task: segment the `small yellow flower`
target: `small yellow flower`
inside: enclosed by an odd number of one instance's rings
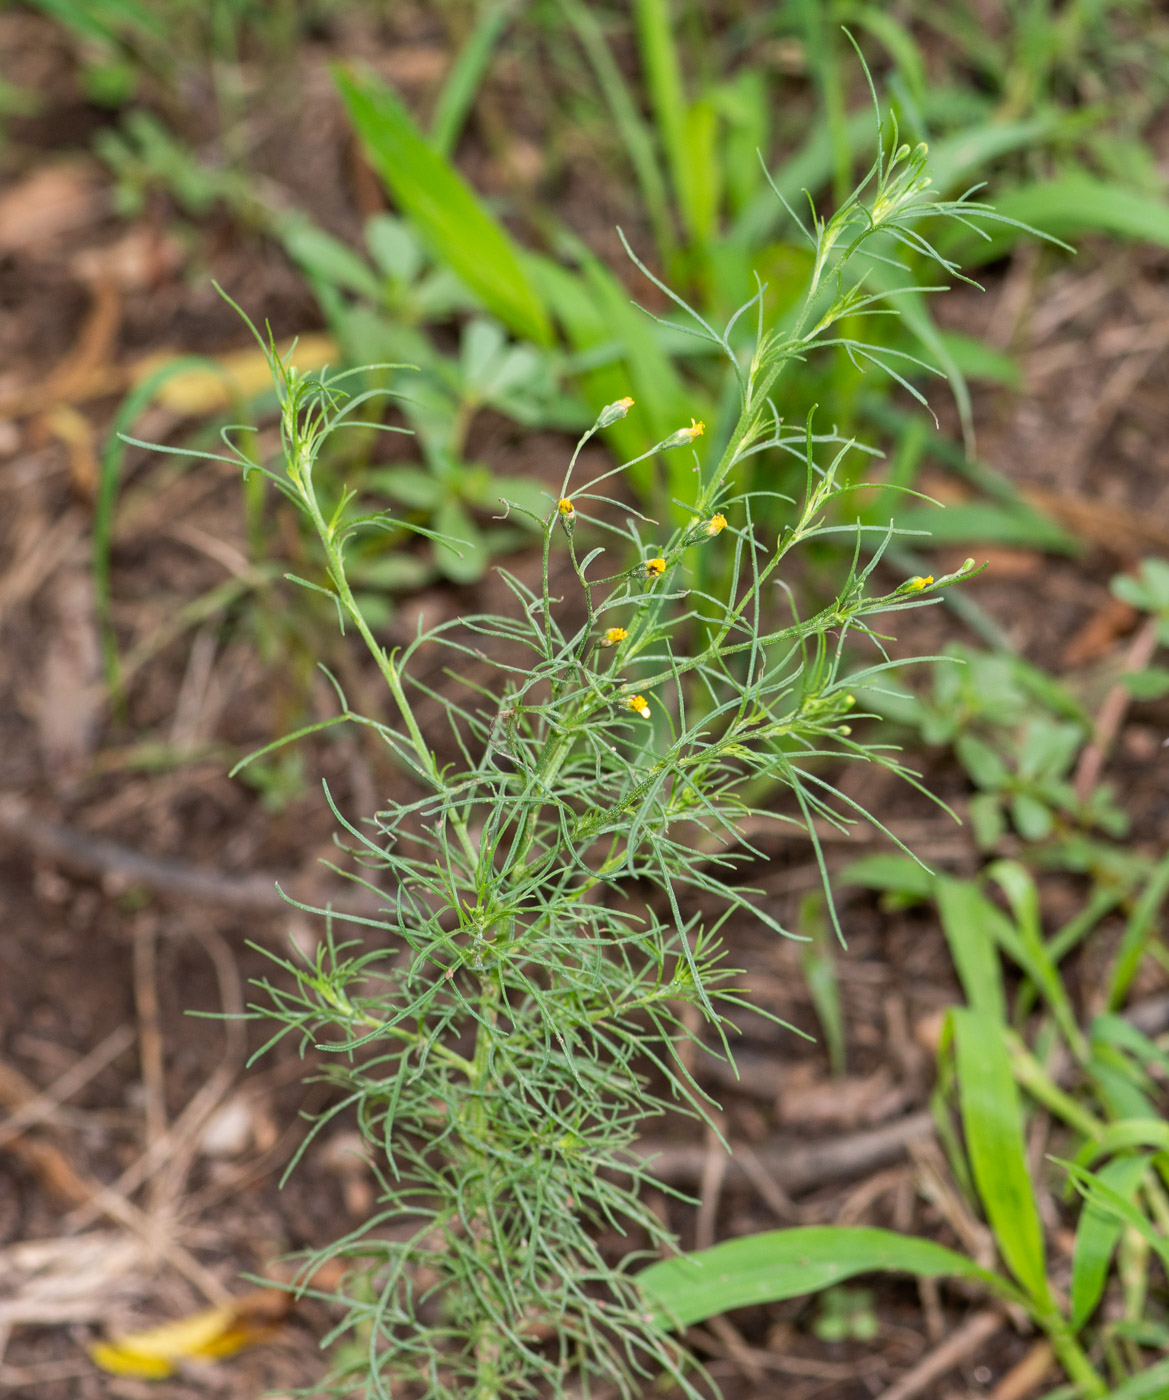
[[[644,719],[649,719],[652,715],[646,698],[639,694],[637,694],[626,698],[625,703],[626,707],[639,715]]]
[[[662,576],[667,566],[664,558],[659,556],[646,561],[644,565],[644,569],[646,578],[652,581]]]
[[[923,590],[934,582],[934,575],[927,575],[925,576],[917,576],[908,581],[905,587],[915,591],[919,591]]]
[[[575,514],[575,508],[571,499],[563,498],[558,503],[557,509],[562,517],[568,517]]]
[[[705,426],[703,422],[692,418],[690,427],[678,430],[660,444],[661,451],[692,443],[695,438],[705,433]]]
[[[714,537],[727,527],[727,521],[721,513],[717,513],[705,522],[705,532],[708,537]]]
[[[613,647],[626,639],[628,635],[626,629],[619,627],[614,627],[607,630],[601,640],[600,645],[603,647]]]

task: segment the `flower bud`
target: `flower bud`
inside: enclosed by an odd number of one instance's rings
[[[630,397],[625,397],[605,406],[601,411],[594,426],[598,429],[603,429],[624,418],[635,401]]]
[[[667,450],[692,443],[695,438],[704,434],[705,426],[703,422],[692,418],[690,427],[680,429],[658,445],[660,450]]]

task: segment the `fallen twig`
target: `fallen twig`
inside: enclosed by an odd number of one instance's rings
[[[45,857],[51,858],[74,873],[127,885],[140,885],[164,894],[251,911],[288,911],[289,904],[276,887],[278,882],[294,891],[303,881],[303,876],[270,874],[235,877],[175,861],[153,858],[117,843],[37,818],[18,799],[4,798],[0,800],[0,832]],[[366,914],[375,906],[370,892],[357,888],[343,892],[347,906]]]
[[[909,1400],[920,1393],[936,1379],[951,1370],[1003,1327],[1004,1320],[1000,1312],[985,1310],[976,1313],[907,1372],[896,1382],[881,1393],[879,1400]]]
[[[754,1148],[756,1163],[783,1192],[799,1192],[843,1178],[857,1176],[902,1160],[911,1141],[934,1133],[933,1120],[927,1109],[881,1127],[811,1144]],[[701,1181],[708,1161],[707,1147],[642,1139],[636,1146],[638,1157],[651,1160],[652,1174],[668,1185],[692,1186]],[[727,1165],[727,1176],[731,1185],[749,1184],[751,1177],[733,1155]]]
[[[1098,712],[1091,739],[1081,753],[1074,779],[1074,788],[1077,800],[1086,804],[1097,784],[1108,752],[1118,732],[1131,701],[1131,693],[1121,681],[1109,690]],[[1156,649],[1158,620],[1150,615],[1137,631],[1125,657],[1124,670],[1128,672],[1144,670]]]
[[[74,1096],[79,1090],[128,1048],[135,1040],[135,1031],[130,1025],[122,1025],[117,1028],[98,1045],[56,1080],[49,1088],[20,1105],[0,1126],[0,1147],[35,1124],[53,1115],[62,1103]]]

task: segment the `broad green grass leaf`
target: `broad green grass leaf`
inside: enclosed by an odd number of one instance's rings
[[[837,878],[840,883],[858,884],[867,888],[892,892],[927,900],[934,891],[935,877],[916,861],[906,856],[876,854],[857,859],[846,866]]]
[[[494,52],[508,23],[524,0],[489,0],[480,6],[469,33],[443,84],[435,109],[431,125],[433,147],[442,156],[449,156],[455,147],[467,115],[490,64]]]
[[[740,1306],[777,1301],[816,1292],[856,1275],[876,1271],[905,1272],[921,1277],[956,1277],[979,1281],[1003,1297],[1014,1292],[1004,1279],[977,1266],[970,1259],[933,1242],[874,1228],[807,1227],[759,1233],[719,1244],[710,1249],[657,1262],[636,1276],[661,1323],[686,1326]]]
[[[638,37],[639,53],[656,122],[658,138],[665,152],[677,201],[688,229],[694,237],[696,230],[690,200],[690,177],[686,137],[686,106],[677,47],[674,38],[668,0],[635,0],[633,7]]]
[[[690,235],[697,244],[706,244],[715,237],[721,199],[722,173],[718,145],[719,127],[718,114],[710,101],[704,100],[692,104],[686,112],[683,129],[684,151],[683,168],[686,180],[684,203]]]
[[[998,1025],[1006,1022],[1006,1004],[995,926],[1005,923],[1005,917],[972,882],[941,878],[935,883],[940,918],[968,1005]]]
[[[1074,242],[1086,234],[1099,233],[1169,248],[1169,201],[1128,188],[1118,182],[1096,179],[1082,172],[1073,172],[1044,183],[1037,183],[996,195],[994,202],[997,215],[1028,225],[1048,235]],[[995,259],[1017,240],[1020,232],[1012,227],[988,227],[989,241],[970,237],[961,239],[962,257],[968,266]]]
[[[482,577],[488,562],[488,550],[481,531],[461,504],[449,496],[439,504],[434,517],[435,533],[442,537],[443,542],[435,544],[435,562],[444,575],[459,583],[471,583]]]
[[[687,389],[659,341],[655,325],[633,305],[628,291],[605,267],[582,250],[582,271],[574,273],[545,258],[529,255],[526,262],[549,307],[575,349],[582,352],[609,347],[610,358],[582,374],[582,388],[593,411],[629,394],[635,399],[635,408],[606,431],[615,447],[625,458],[634,457],[688,423],[690,417],[704,418],[704,403]]]
[[[939,332],[939,337],[950,359],[964,378],[997,384],[1016,390],[1022,388],[1022,374],[1018,360],[1013,356],[996,349],[976,337],[953,331]]]
[[[1144,1071],[1122,1051],[1111,1045],[1098,1043],[1092,1047],[1092,1052],[1085,1066],[1097,1097],[1103,1105],[1107,1116],[1118,1121],[1151,1118],[1157,1116],[1157,1109],[1149,1093],[1153,1087]]]
[[[1150,938],[1153,934],[1161,906],[1169,890],[1169,854],[1155,867],[1128,922],[1115,958],[1110,979],[1107,1004],[1113,1011],[1121,1005],[1145,955]]]
[[[340,70],[334,75],[350,116],[380,176],[439,261],[451,267],[493,314],[519,335],[544,345],[551,343],[551,330],[545,310],[526,278],[517,251],[507,233],[486,210],[456,170],[427,144],[396,97],[381,83]]]
[[[1008,897],[1014,917],[1016,938],[1013,944],[1004,942],[1004,946],[1034,982],[1052,1010],[1059,1026],[1071,1049],[1082,1062],[1087,1058],[1088,1046],[1078,1023],[1065,986],[1043,938],[1037,886],[1028,870],[1017,862],[1004,860],[994,863],[989,873]]]
[[[1164,1074],[1169,1074],[1169,1056],[1136,1026],[1122,1017],[1111,1013],[1107,1013],[1094,1019],[1089,1029],[1089,1036],[1093,1046],[1108,1044],[1127,1051],[1135,1057],[1139,1063],[1156,1067]]]
[[[1108,1156],[1136,1147],[1152,1148],[1161,1153],[1169,1153],[1169,1123],[1159,1117],[1123,1119],[1108,1125],[1100,1135],[1084,1145],[1077,1154],[1075,1159],[1077,1166],[1088,1167],[1101,1157]]]
[[[1169,1242],[1154,1227],[1137,1206],[1106,1180],[1103,1173],[1092,1173],[1072,1162],[1062,1162],[1077,1189],[1083,1194],[1088,1202],[1098,1205],[1100,1209],[1133,1228],[1152,1248],[1165,1267],[1169,1268]]]
[[[1045,552],[1072,555],[1080,552],[1080,542],[1054,522],[1022,503],[969,502],[943,507],[920,507],[897,513],[898,529],[926,531],[932,536],[930,544],[993,544],[1041,550]]]
[[[1110,1392],[1110,1400],[1164,1400],[1169,1394],[1169,1360],[1163,1360],[1152,1365],[1145,1370],[1129,1378]]]
[[[961,1115],[974,1180],[1004,1261],[1037,1305],[1045,1309],[1051,1306],[1045,1270],[1043,1237],[1026,1159],[1021,1106],[1000,1024],[989,1017],[967,1008],[952,1012]]]
[[[1090,1200],[1084,1205],[1077,1227],[1073,1252],[1071,1295],[1072,1312],[1071,1327],[1076,1333],[1082,1328],[1098,1304],[1103,1292],[1114,1249],[1123,1227],[1122,1221]],[[1116,1158],[1105,1165],[1097,1176],[1131,1202],[1152,1160],[1143,1155]]]
[[[128,37],[139,40],[144,36],[154,40],[166,41],[169,37],[165,11],[141,0],[87,0],[83,5],[76,0],[36,0],[36,7],[77,33],[88,38],[115,44]]]
[[[281,240],[287,252],[309,277],[319,278],[331,285],[351,291],[377,304],[382,299],[383,281],[363,258],[342,242],[302,217],[297,216],[284,221],[281,228]]]
[[[960,192],[959,186],[966,187],[974,180],[983,179],[985,171],[996,161],[1020,149],[1031,150],[1058,130],[1062,120],[1059,115],[1047,115],[1018,121],[1001,123],[988,121],[930,142],[930,173],[939,192]]]

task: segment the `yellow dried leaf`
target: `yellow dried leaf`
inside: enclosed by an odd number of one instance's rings
[[[233,1303],[211,1308],[162,1325],[94,1344],[89,1350],[92,1361],[105,1371],[118,1375],[160,1380],[173,1374],[181,1362],[217,1360],[269,1339],[291,1302],[287,1295],[269,1290],[256,1290]]]
[[[257,346],[217,357],[218,371],[210,369],[192,369],[177,373],[163,381],[154,397],[166,408],[186,416],[200,416],[229,407],[233,396],[245,399],[253,398],[265,390],[272,381],[266,355]],[[330,335],[319,333],[299,337],[292,361],[301,371],[314,370],[337,361],[339,354],[337,343]],[[150,356],[136,366],[136,377],[144,378],[165,363],[171,356]]]

